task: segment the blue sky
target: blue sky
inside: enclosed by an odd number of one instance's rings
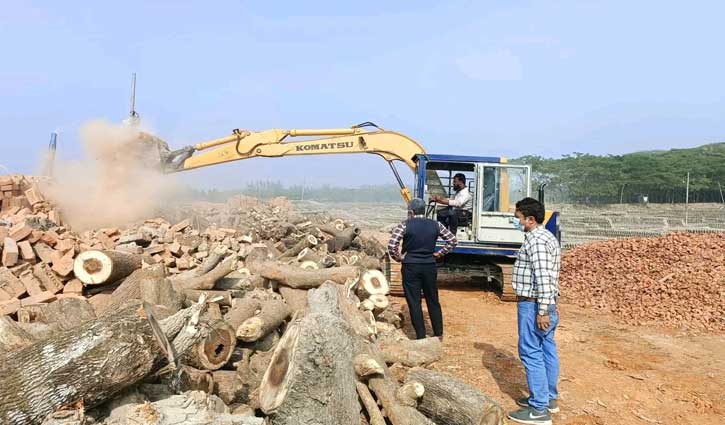
[[[137,109],[158,135],[175,147],[228,134],[233,129],[341,127],[369,120],[417,139],[430,152],[514,157],[529,154],[557,157],[574,151],[601,154],[695,146],[725,139],[725,57],[723,53],[725,2],[589,1],[232,2],[130,1],[118,2],[3,2],[0,22],[0,164],[18,172],[33,172],[51,131],[60,130],[60,157],[79,157],[78,130],[85,121],[101,118],[120,122],[127,114],[131,72],[138,73]],[[286,183],[341,184],[395,183],[385,163],[377,157],[328,156],[311,158],[255,159],[186,173],[183,180],[198,187],[234,188],[252,179],[278,179]]]

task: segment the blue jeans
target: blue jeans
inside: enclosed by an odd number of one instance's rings
[[[557,386],[559,371],[559,362],[556,344],[554,340],[555,330],[559,320],[556,305],[549,305],[550,324],[548,330],[542,331],[536,326],[536,319],[538,308],[537,303],[528,301],[519,301],[517,306],[518,314],[518,348],[519,356],[525,368],[528,386],[530,393],[529,404],[537,410],[543,410],[547,408],[550,399],[557,399],[558,395]]]

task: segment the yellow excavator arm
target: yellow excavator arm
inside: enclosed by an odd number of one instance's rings
[[[411,200],[411,195],[399,175],[393,161],[402,161],[415,173],[418,167],[413,158],[418,154],[424,154],[425,150],[414,140],[400,133],[384,130],[371,123],[364,123],[350,128],[328,129],[293,129],[287,130],[275,129],[256,132],[244,130],[233,130],[232,135],[196,144],[167,154],[162,160],[165,172],[177,172],[234,161],[258,157],[277,157],[301,155],[346,154],[368,153],[378,155],[387,161],[393,171],[401,189],[401,194],[407,203]],[[376,130],[367,130],[366,127],[374,127]]]

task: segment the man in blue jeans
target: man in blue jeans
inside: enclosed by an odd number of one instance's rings
[[[517,255],[513,270],[513,289],[517,295],[518,325],[518,349],[521,360],[525,368],[530,396],[516,401],[523,408],[508,414],[508,418],[519,423],[541,425],[551,425],[551,414],[559,411],[557,400],[558,396],[557,385],[559,373],[559,362],[554,335],[559,320],[556,305],[559,294],[560,248],[557,238],[543,226],[545,211],[543,205],[533,198],[525,198],[516,204],[517,227],[525,232],[525,240]]]

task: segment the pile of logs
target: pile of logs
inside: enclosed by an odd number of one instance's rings
[[[318,217],[303,217],[277,205],[259,203],[223,216],[236,216],[232,223],[207,219],[201,228],[195,218],[177,220],[153,219],[127,229],[102,229],[76,234],[48,216],[46,204],[14,205],[0,214],[0,227],[14,243],[27,241],[31,251],[0,269],[0,389],[0,423],[64,425],[145,423],[246,424],[502,424],[502,410],[495,402],[455,378],[424,368],[439,359],[443,351],[439,339],[410,340],[400,329],[406,315],[401,305],[388,299],[389,286],[380,268],[385,249],[350,223]],[[65,258],[71,263],[67,274],[57,272]],[[17,232],[17,226],[31,226],[27,236]],[[13,243],[5,241],[2,258]],[[45,297],[35,299],[36,286]]]

